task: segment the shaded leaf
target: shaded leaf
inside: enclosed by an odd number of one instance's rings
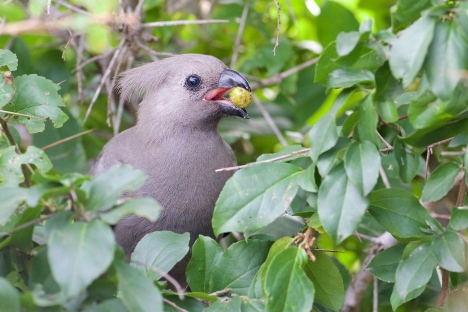
[[[299,186],[304,190],[310,192],[317,192],[318,188],[315,179],[315,165],[311,164],[308,168],[297,175],[297,179],[296,180]]]
[[[389,247],[389,248],[379,253],[372,259],[367,268],[367,270],[379,279],[386,282],[395,283],[395,279],[396,271],[400,262],[402,258],[405,245],[401,244],[397,244],[397,245]]]
[[[12,285],[10,283],[6,278],[0,276],[0,302],[2,302],[2,311],[7,312],[20,312],[21,310],[20,299],[20,295],[17,289]]]
[[[394,145],[394,153],[395,159],[398,164],[399,168],[399,173],[400,177],[403,182],[409,182],[413,180],[417,173],[419,166],[419,162],[420,158],[419,155],[414,155],[413,153],[406,151],[405,144],[399,140],[395,140]]]
[[[468,228],[468,208],[453,208],[451,212],[450,221],[450,225],[454,230],[459,231]]]
[[[208,293],[209,291],[209,284],[213,268],[223,253],[222,249],[215,240],[205,236],[200,235],[193,245],[192,248],[192,256],[186,268],[187,281],[192,291],[198,291]]]
[[[406,238],[415,238],[427,236],[423,229],[428,230],[427,220],[432,219],[427,210],[421,205],[416,197],[412,193],[399,189],[380,189],[371,193],[370,198],[370,203],[369,212],[379,223],[383,227],[394,236],[399,239]]]
[[[244,296],[235,296],[230,300],[226,301],[218,300],[210,306],[203,309],[203,312],[260,312],[265,311],[265,303],[261,301],[252,300]]]
[[[454,272],[465,272],[465,248],[462,238],[458,236],[456,232],[448,230],[442,235],[435,235],[432,241],[432,251],[437,261],[441,267],[449,271]]]
[[[146,234],[138,243],[131,255],[131,263],[135,265],[136,268],[143,272],[148,276],[156,280],[162,277],[160,272],[156,272],[152,269],[155,268],[164,273],[168,273],[189,251],[189,246],[190,234],[188,233],[180,234],[168,231],[159,231]]]
[[[264,289],[266,296],[266,309],[269,311],[279,311],[284,312],[289,311],[293,312],[300,311],[310,311],[314,300],[314,285],[305,274],[303,270],[304,265],[307,263],[308,259],[306,252],[301,248],[293,247],[288,247],[273,257],[266,269],[265,283]]]
[[[361,142],[363,143],[354,142],[349,145],[344,156],[344,165],[348,178],[353,182],[356,187],[361,190],[364,196],[368,195],[372,190],[376,184],[379,176],[379,171],[381,164],[380,154],[375,145],[368,141]]]
[[[73,297],[77,295],[88,286],[108,268],[112,261],[114,255],[115,243],[114,235],[111,228],[97,220],[94,220],[88,223],[77,222],[55,230],[51,232],[48,244],[48,256],[53,276],[58,283],[65,296]]]
[[[458,166],[452,162],[448,162],[441,165],[435,169],[428,178],[422,192],[421,201],[436,201],[440,199],[446,195],[450,190],[453,186],[456,178],[460,170]]]
[[[403,139],[404,142],[415,147],[425,147],[429,145],[452,137],[456,135],[464,133],[468,133],[468,119],[460,119],[452,122],[448,122],[443,125],[439,125],[424,129],[418,130]]]
[[[341,163],[331,171],[324,179],[320,187],[318,195],[318,214],[324,228],[330,235],[336,243],[340,243],[355,231],[355,229],[361,220],[368,206],[368,199],[362,195],[360,190],[348,179],[344,167]]]
[[[351,87],[355,85],[360,85],[362,84],[370,86],[374,84],[374,74],[368,70],[356,69],[337,69],[330,73],[329,78],[328,76],[327,86],[333,88],[347,88]]]
[[[210,292],[221,290],[227,288],[232,288],[234,293],[241,295],[247,295],[248,290],[257,271],[265,260],[267,256],[270,245],[270,242],[257,240],[249,240],[247,241],[240,241],[230,246],[222,255],[215,265],[212,272],[209,286]]]
[[[316,262],[308,261],[304,268],[304,271],[308,277],[314,284],[315,292],[314,301],[319,303],[325,307],[334,311],[339,311],[343,305],[345,295],[343,281],[341,274],[336,266],[330,258],[325,254],[321,252],[313,252],[316,258]]]
[[[19,204],[25,201],[28,195],[28,190],[24,188],[16,187],[0,187],[0,201],[2,204],[0,211],[0,226],[8,222],[17,209]]]
[[[8,50],[4,49],[0,49],[0,67],[5,66],[7,66],[9,71],[15,71],[17,68],[18,64],[18,60],[15,54]]]
[[[289,206],[297,192],[298,186],[295,180],[295,174],[301,171],[300,167],[285,163],[264,163],[245,168],[235,173],[228,181],[224,187],[216,203],[212,222],[215,235],[226,232],[235,231],[241,232],[257,230],[269,224],[282,214]]]
[[[319,156],[323,153],[333,148],[338,140],[338,133],[334,116],[330,114],[327,114],[320,119],[312,128],[309,132],[310,148],[310,155],[313,161],[317,162]]]
[[[4,110],[23,114],[33,116],[32,118],[23,116],[16,116],[14,121],[19,123],[25,125],[30,133],[43,132],[45,119],[49,118],[53,122],[55,127],[61,127],[68,118],[67,116],[59,107],[64,105],[61,96],[58,94],[59,86],[46,78],[33,74],[34,75],[25,75],[15,78],[15,83],[16,91],[9,105],[5,106]]]
[[[162,296],[158,288],[155,287],[154,284],[139,271],[135,268],[125,263],[116,263],[115,266],[117,273],[119,284],[119,290],[120,288],[119,296],[122,301],[128,310],[133,312],[163,311],[163,301]]]
[[[359,119],[356,125],[355,130],[355,134],[357,134],[357,140],[361,142],[366,141],[371,142],[377,146],[381,145],[380,144],[380,140],[377,134],[378,115],[373,105],[371,96],[369,95],[363,98],[359,104]]]
[[[99,215],[100,219],[107,223],[112,225],[117,224],[118,221],[125,216],[132,214],[146,218],[152,222],[156,221],[162,208],[161,205],[152,198],[147,197],[145,198],[140,198],[128,199],[122,204],[108,211],[104,212]]]
[[[358,43],[360,39],[361,35],[360,33],[356,31],[351,31],[353,32],[343,32],[339,33],[337,38],[336,41],[336,46],[337,54],[340,56],[344,56],[348,54],[355,48]]]

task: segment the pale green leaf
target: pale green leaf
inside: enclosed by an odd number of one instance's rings
[[[455,231],[448,230],[442,235],[435,235],[432,241],[432,251],[437,261],[441,267],[449,271],[454,272],[465,272],[465,246],[463,241],[461,237],[459,237]]]
[[[321,154],[333,148],[338,140],[338,133],[334,116],[330,114],[327,114],[320,119],[312,128],[309,133],[310,147],[310,155],[313,161],[316,162]]]
[[[9,71],[13,71],[17,70],[18,62],[18,60],[15,54],[8,50],[2,49],[0,49],[0,67],[5,66],[7,66]]]
[[[20,294],[18,290],[4,277],[0,277],[0,296],[1,308],[2,312],[20,312],[21,310],[20,298]]]
[[[133,214],[142,217],[146,218],[152,222],[156,221],[162,209],[161,205],[152,198],[147,197],[145,198],[138,198],[128,199],[120,205],[110,210],[103,212],[98,217],[105,222],[112,225],[116,224],[122,218],[127,215]]]
[[[440,199],[448,193],[453,186],[460,169],[454,162],[448,162],[443,164],[436,168],[428,178],[424,186],[421,199],[423,201],[436,201]]]

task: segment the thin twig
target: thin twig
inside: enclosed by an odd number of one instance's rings
[[[106,81],[108,76],[109,76],[114,64],[118,58],[122,49],[123,45],[125,44],[126,38],[122,38],[122,39],[117,48],[116,51],[109,64],[101,79],[100,83],[91,101],[85,116],[84,121],[85,123],[89,116],[96,100],[101,91],[102,87]]]
[[[53,216],[55,214],[49,214],[49,215],[39,218],[29,221],[18,226],[9,231],[5,232],[0,232],[0,236],[10,235],[15,232],[29,227],[46,220]]]
[[[29,115],[20,113],[7,111],[3,110],[0,109],[0,113],[4,113],[7,114],[20,116],[34,119],[43,119],[43,118],[36,116]]]
[[[178,305],[171,301],[163,297],[163,301],[174,308],[175,309],[181,312],[189,312],[189,311],[183,308],[178,306]]]
[[[379,171],[381,178],[386,188],[391,188],[391,185],[389,181],[386,173],[382,166],[380,166]]]
[[[314,58],[298,65],[283,72],[279,74],[277,74],[271,77],[254,82],[250,84],[252,90],[256,89],[270,86],[275,85],[281,83],[283,79],[296,73],[303,69],[304,69],[317,63],[317,62],[319,58]]]
[[[356,231],[355,234],[360,240],[361,238],[369,241],[373,243],[376,243],[376,238],[374,237],[363,234]]]
[[[48,149],[56,146],[66,142],[72,140],[76,138],[87,134],[95,130],[96,129],[90,129],[74,135],[68,137],[55,142],[45,146],[41,148],[44,151]]]
[[[311,148],[303,148],[303,149],[289,153],[289,154],[284,155],[273,158],[260,161],[256,162],[249,163],[244,165],[216,169],[215,172],[231,171],[241,169],[250,166],[262,163],[265,163],[278,161],[289,158],[295,156],[308,153],[310,149]]]
[[[228,288],[221,290],[210,293],[209,295],[213,296],[217,296],[218,297],[226,294],[230,292],[231,290],[232,292],[232,288]]]
[[[59,0],[53,0],[57,3],[65,7],[66,7],[72,11],[86,15],[90,16],[90,13],[77,7],[70,4],[66,2]]]
[[[276,55],[276,50],[279,45],[280,29],[280,13],[281,9],[279,3],[279,1],[275,0],[273,0],[276,6],[277,10],[277,30],[276,41],[274,47],[272,51],[273,55]]]
[[[253,94],[253,98],[254,102],[260,111],[271,128],[277,137],[280,142],[283,146],[284,147],[288,146],[288,144],[286,140],[277,126],[269,113],[261,102],[255,94]]]
[[[124,106],[125,102],[125,97],[121,96],[120,95],[119,101],[119,105],[117,110],[117,114],[114,121],[114,135],[118,134],[120,129],[121,122],[123,111]],[[133,64],[134,58],[132,54],[130,54],[127,65],[126,70],[129,70]]]
[[[376,132],[382,142],[384,142],[385,146],[386,144],[387,149],[393,150],[393,146],[387,142],[377,130],[376,131]]]
[[[249,8],[249,3],[250,2],[246,1],[243,10],[239,26],[237,36],[235,41],[233,54],[231,59],[230,68],[234,69],[236,65],[241,41],[244,30]]]
[[[154,22],[149,23],[141,24],[142,29],[143,28],[163,27],[172,26],[186,25],[199,24],[203,24],[222,23],[226,23],[230,21],[228,20],[219,20],[214,19],[210,20],[184,20],[174,21]]]
[[[374,275],[373,280],[374,278],[373,289],[373,312],[378,312],[378,280]]]

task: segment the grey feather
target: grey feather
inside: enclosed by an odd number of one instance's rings
[[[123,74],[118,81],[121,95],[129,99],[137,97],[142,98],[139,108],[138,120],[135,126],[116,136],[106,144],[90,174],[97,175],[118,164],[129,164],[146,172],[149,177],[141,189],[127,195],[131,196],[149,196],[155,198],[164,208],[158,220],[153,223],[143,218],[131,215],[124,218],[114,227],[117,241],[129,256],[140,239],[147,233],[158,230],[170,230],[178,233],[191,232],[191,245],[199,234],[213,237],[211,219],[215,203],[223,186],[232,173],[228,172],[215,173],[216,169],[235,165],[236,161],[232,150],[222,139],[217,130],[218,121],[225,115],[216,101],[205,101],[204,96],[207,91],[217,87],[221,74],[226,68],[224,64],[214,57],[203,55],[180,55],[138,67]],[[184,83],[189,75],[198,75],[202,80],[201,86],[195,90],[189,89]]]

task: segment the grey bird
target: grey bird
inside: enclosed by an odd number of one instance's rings
[[[141,238],[148,233],[161,230],[167,230],[179,233],[189,232],[191,246],[199,234],[213,237],[211,222],[214,206],[221,190],[232,172],[214,172],[219,168],[235,166],[236,160],[230,146],[223,141],[217,129],[220,119],[226,116],[248,117],[246,110],[235,106],[231,100],[222,96],[231,88],[238,87],[251,91],[247,80],[239,73],[229,69],[218,59],[209,55],[187,54],[167,58],[126,71],[118,82],[122,97],[142,99],[139,105],[137,124],[111,139],[104,147],[90,173],[97,175],[118,164],[128,164],[147,173],[148,178],[140,190],[126,195],[133,196],[145,196],[155,198],[164,208],[158,220],[154,223],[144,218],[133,215],[124,217],[114,228],[116,240],[123,248],[128,258]]]

